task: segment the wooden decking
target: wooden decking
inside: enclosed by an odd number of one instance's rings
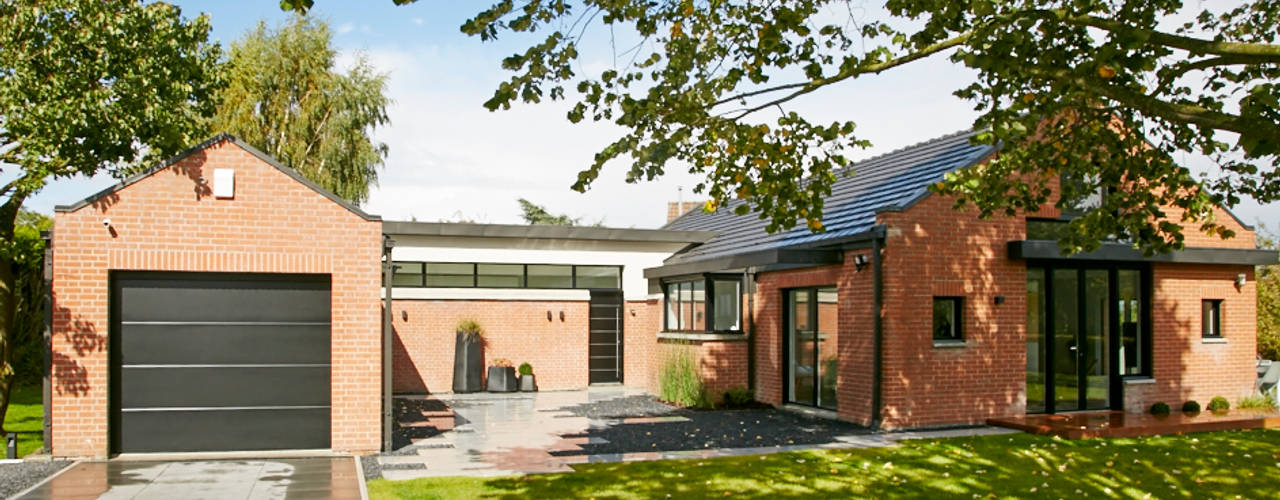
[[[988,419],[989,425],[1011,428],[1038,435],[1054,435],[1068,439],[1082,439],[1104,437],[1132,437],[1229,430],[1280,428],[1280,413],[1249,410],[1232,410],[1225,412],[1202,412],[1194,414],[1181,413],[1175,410],[1172,414],[1163,416],[1115,411],[1082,412],[1050,415],[1044,414]]]

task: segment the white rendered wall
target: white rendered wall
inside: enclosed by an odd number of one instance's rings
[[[643,275],[643,269],[661,266],[664,259],[687,245],[683,243],[669,243],[575,240],[391,235],[396,242],[392,255],[395,261],[600,265],[623,266],[622,283],[625,300],[643,301],[649,298],[648,282]],[[393,299],[545,300],[587,300],[590,293],[586,290],[500,289],[474,288],[421,288],[397,287],[393,289]]]

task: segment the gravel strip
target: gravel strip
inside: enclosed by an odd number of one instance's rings
[[[607,442],[581,445],[582,450],[553,452],[557,455],[579,455],[726,448],[772,447],[792,445],[815,445],[836,442],[836,437],[871,433],[867,428],[848,423],[811,417],[787,411],[772,409],[693,411],[678,409],[669,416],[681,416],[690,420],[681,422],[621,423],[604,428],[595,428],[583,434],[565,437],[586,437],[601,438]]]
[[[72,463],[68,461],[29,461],[21,463],[5,464],[0,464],[0,498],[8,498],[36,484]]]
[[[645,395],[635,395],[604,400],[559,408],[556,410],[568,412],[574,416],[592,418],[617,418],[651,416],[662,416],[676,413],[679,409],[658,401],[651,396]]]
[[[377,461],[378,454],[360,457],[360,463],[364,473],[366,482],[382,478],[381,469]]]

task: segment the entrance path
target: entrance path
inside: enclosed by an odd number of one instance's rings
[[[240,460],[80,462],[18,498],[22,500],[53,499],[63,500],[98,499],[177,499],[186,500],[209,499],[361,499],[362,493],[354,460],[350,457],[334,458],[264,459]]]
[[[717,457],[809,449],[852,448],[887,446],[904,439],[935,438],[1011,431],[991,428],[977,428],[925,432],[875,433],[851,424],[770,408],[712,411],[689,411],[661,404],[639,389],[610,387],[576,391],[503,394],[475,394],[405,397],[396,399],[396,451],[363,458],[366,477],[399,480],[437,476],[485,476],[572,471],[572,464]]]

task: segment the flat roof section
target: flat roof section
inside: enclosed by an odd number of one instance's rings
[[[594,227],[587,226],[524,225],[455,223],[394,221],[383,221],[383,232],[388,235],[439,236],[495,238],[556,239],[610,241],[681,243],[699,244],[710,240],[718,233],[714,231],[693,231]]]

